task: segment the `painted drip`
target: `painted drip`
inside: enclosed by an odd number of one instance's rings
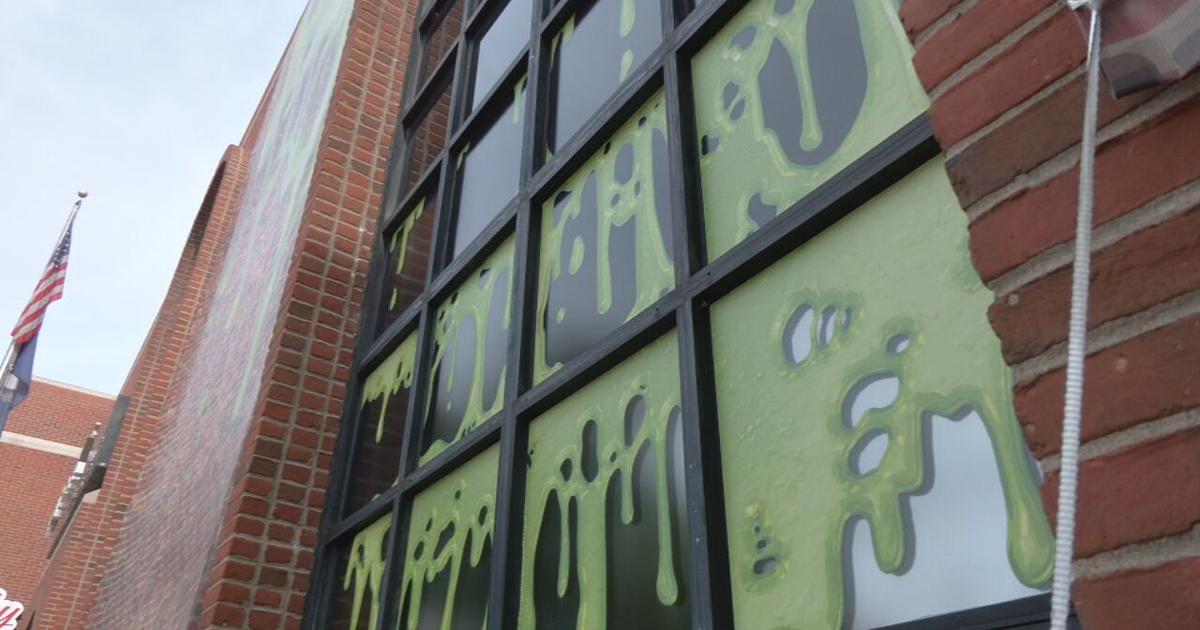
[[[382,364],[369,375],[363,387],[361,404],[362,408],[378,400],[382,400],[375,431],[375,442],[380,443],[383,438],[386,418],[391,397],[399,393],[401,389],[411,389],[416,356],[417,337],[413,333],[403,341]]]
[[[660,92],[614,134],[608,144],[611,150],[597,152],[543,206],[541,258],[538,291],[538,333],[536,337],[534,375],[535,382],[540,382],[561,367],[561,363],[549,364],[546,358],[546,318],[551,285],[565,273],[574,276],[582,266],[585,255],[596,257],[596,281],[598,314],[607,314],[613,302],[613,280],[609,247],[613,231],[632,222],[636,233],[636,299],[623,321],[627,321],[651,305],[674,286],[674,264],[661,235],[671,226],[661,226],[656,205],[653,146],[655,134],[667,135],[664,93]],[[572,243],[570,256],[565,261],[561,253],[567,225],[581,214],[585,183],[593,175],[596,179],[596,252],[587,252],[582,241]],[[623,184],[617,176],[618,158],[624,145],[633,146],[633,174]],[[570,195],[556,218],[556,200],[565,194]],[[559,322],[570,314],[554,313]]]
[[[506,335],[511,323],[511,313],[514,242],[510,239],[488,258],[482,267],[489,271],[481,281],[478,273],[474,274],[438,309],[435,330],[435,356],[430,373],[437,373],[445,362],[449,362],[449,378],[439,384],[439,389],[445,391],[453,386],[455,351],[461,328],[468,319],[475,327],[476,351],[474,355],[471,389],[461,423],[451,441],[439,439],[431,443],[420,459],[420,464],[424,465],[475,428],[500,411],[503,405],[503,383],[507,366],[501,369],[498,388],[489,407],[484,407],[485,393],[484,388],[486,360],[487,330],[494,293],[498,290],[505,290],[508,296],[504,303],[502,331]],[[438,392],[431,392],[425,416],[427,428],[432,422],[431,406]],[[498,287],[496,281],[502,277],[510,284],[506,287]]]
[[[656,585],[657,601],[668,607],[680,601],[682,576],[676,575],[668,474],[668,446],[670,425],[680,408],[676,340],[673,333],[653,344],[533,422],[530,431],[530,453],[525,510],[525,535],[519,629],[532,630],[539,626],[536,618],[534,569],[542,523],[552,502],[556,502],[561,516],[557,595],[563,598],[574,575],[579,585],[578,630],[602,630],[607,627],[607,573],[629,568],[606,566],[608,488],[614,476],[620,473],[620,522],[629,526],[635,518],[633,486],[638,453],[649,447],[654,456],[658,551]],[[631,403],[640,398],[645,407],[644,420],[633,435],[627,436],[624,419]],[[577,540],[572,539],[567,516],[573,503],[578,512]],[[591,456],[584,447],[585,432],[593,431],[595,451]],[[572,546],[578,549],[576,565],[570,564]]]
[[[393,234],[389,244],[389,254],[393,256],[395,261],[395,275],[399,276],[403,273],[406,263],[409,243],[412,232],[416,224],[420,219],[425,209],[426,200],[422,199],[416,206],[397,231]],[[389,311],[395,309],[399,298],[399,288],[393,288],[389,303]]]
[[[380,597],[383,577],[386,567],[385,547],[387,534],[391,525],[390,513],[366,528],[355,536],[352,543],[342,585],[343,592],[353,589],[353,596],[349,628],[358,628],[367,591],[370,590],[368,628],[375,628],[382,608]]]
[[[905,501],[931,483],[928,455],[930,415],[960,419],[973,409],[981,418],[990,439],[1007,515],[1007,555],[1013,574],[1024,586],[1045,586],[1052,572],[1053,536],[1042,508],[1038,485],[1013,407],[1011,375],[986,315],[993,296],[980,281],[969,259],[966,220],[949,185],[942,160],[937,158],[713,306],[713,336],[735,610],[739,625],[750,627],[842,628],[848,613],[846,559],[849,525],[857,518],[868,520],[879,570],[904,575],[915,554],[937,553],[913,548]],[[882,446],[867,466],[860,465],[865,450]]]
[[[460,579],[468,567],[474,568],[491,559],[484,556],[485,550],[490,546],[494,531],[499,448],[493,446],[419,494],[413,501],[406,549],[398,600],[409,614],[398,620],[397,629],[416,630],[422,615],[425,588],[449,570],[449,586],[442,610],[440,627],[444,630],[451,629]]]
[[[694,59],[694,94],[701,150],[700,161],[709,257],[715,259],[760,227],[752,212],[765,206],[781,212],[928,108],[929,101],[911,66],[912,49],[890,0],[773,0],[751,0]],[[768,123],[767,115],[783,111],[800,119],[784,127],[801,129],[799,141],[783,139]],[[856,57],[864,64],[859,87],[846,86],[852,79],[833,70],[846,64],[849,57]],[[842,29],[848,20],[857,20],[857,30],[830,36],[831,24],[820,22],[829,14]],[[852,120],[850,127],[834,130],[836,120]],[[782,99],[767,98],[762,82]],[[769,63],[777,74],[763,74]]]

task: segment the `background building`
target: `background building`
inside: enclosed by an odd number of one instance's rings
[[[624,627],[759,627],[897,623],[937,613],[1036,625],[1044,618],[1049,520],[1054,514],[1084,41],[1063,2],[979,0],[730,1],[568,0],[561,2],[312,0],[245,136],[219,165],[166,300],[122,394],[131,401],[94,522],[76,522],[64,544],[90,560],[57,576],[49,591],[75,594],[37,610],[37,627],[393,627],[398,619],[483,625],[498,629],[549,619],[570,628],[581,609]],[[1086,628],[1187,628],[1200,610],[1200,391],[1193,382],[1200,360],[1200,143],[1200,84],[1195,77],[1102,105],[1095,262],[1075,595]],[[976,538],[914,534],[912,498],[940,493],[932,472],[954,453],[970,453],[964,490],[984,528],[967,529],[952,508],[927,521]],[[954,448],[916,448],[942,426],[976,428]],[[830,447],[821,431],[842,421],[857,433]],[[952,597],[928,597],[953,564]],[[888,471],[892,486],[869,485],[875,470]],[[834,453],[843,468],[813,466]],[[797,512],[797,496],[823,504]],[[629,490],[611,490],[618,468]]]
[[[0,437],[0,462],[3,468],[4,523],[0,543],[0,587],[6,590],[10,599],[27,604],[33,602],[53,540],[47,530],[64,487],[80,459],[81,451],[93,431],[104,426],[113,410],[115,397],[35,377],[27,400],[12,414],[6,430]]]

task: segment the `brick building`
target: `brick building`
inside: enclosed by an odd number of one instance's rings
[[[47,530],[65,484],[75,469],[85,443],[95,430],[107,421],[113,409],[115,397],[35,377],[26,401],[11,416],[5,432],[0,435],[0,469],[3,479],[5,510],[3,534],[0,538],[0,588],[7,591],[9,599],[27,604],[33,602],[53,540]]]
[[[312,0],[244,137],[219,163],[162,309],[122,392],[130,406],[93,519],[77,519],[63,546],[82,561],[59,570],[35,623],[48,628],[535,627],[1043,627],[1047,614],[1085,47],[1076,18],[1052,0],[706,0],[561,0]],[[1200,158],[1200,82],[1196,77],[1103,104],[1075,601],[1084,628],[1188,628],[1200,612],[1200,289]]]

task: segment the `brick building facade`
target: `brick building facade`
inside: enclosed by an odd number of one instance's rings
[[[28,398],[11,416],[5,431],[0,437],[0,473],[3,477],[5,509],[3,534],[0,538],[0,588],[7,591],[9,599],[28,604],[33,602],[53,541],[49,528],[51,518],[68,479],[75,468],[88,437],[108,420],[113,408],[115,397],[47,380],[34,378]]]
[[[382,259],[375,223],[446,154],[448,132],[462,142],[449,95],[416,98],[428,115],[408,116],[409,134],[396,132],[404,98],[425,86],[403,85],[412,40],[427,41],[413,76],[455,77],[455,54],[488,20],[477,17],[506,3],[438,2],[432,12],[412,0],[312,0],[242,143],[229,149],[217,170],[157,319],[121,393],[132,401],[99,504],[79,518],[64,544],[66,559],[37,618],[39,628],[300,628],[310,587],[332,578],[312,575],[343,406],[349,400],[356,345],[362,356],[373,339],[357,340],[372,254]],[[1095,241],[1075,600],[1085,628],[1188,628],[1200,611],[1200,385],[1200,160],[1194,156],[1200,135],[1200,83],[1195,75],[1174,84],[1102,104]],[[1027,445],[1045,473],[1043,505],[1054,516],[1085,46],[1078,24],[1061,3],[1048,0],[905,0],[898,13],[913,46],[916,75],[932,101],[927,112],[959,204],[966,212],[974,268],[995,298],[988,315],[1013,374],[1014,403]],[[448,7],[438,29],[416,38],[413,23]],[[708,6],[685,18],[692,25],[722,11]]]

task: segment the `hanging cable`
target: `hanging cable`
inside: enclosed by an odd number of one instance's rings
[[[1065,630],[1070,607],[1082,408],[1091,256],[1091,244],[1094,198],[1094,171],[1099,93],[1101,36],[1101,0],[1070,0],[1072,8],[1087,7],[1090,11],[1090,25],[1088,38],[1087,83],[1081,148],[1077,220],[1075,242],[1061,454],[1060,483],[1058,500],[1051,626],[1051,630]]]

